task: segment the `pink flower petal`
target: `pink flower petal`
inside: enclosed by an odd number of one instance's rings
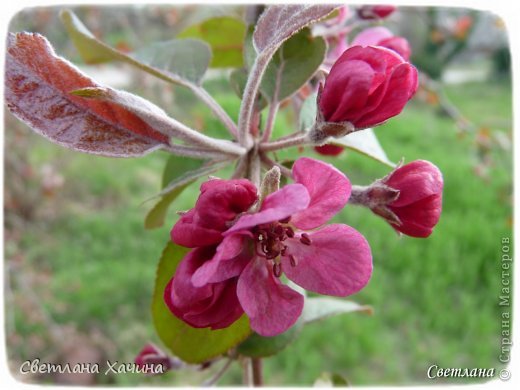
[[[236,294],[237,277],[233,278],[224,282],[208,284],[201,287],[196,287],[190,282],[195,271],[205,262],[212,258],[215,252],[210,246],[191,250],[180,263],[174,276],[165,288],[164,295],[164,300],[169,309],[175,316],[194,327],[201,328],[208,327],[216,329],[227,327],[237,320],[243,313]]]
[[[372,271],[372,257],[369,245],[365,238],[354,229],[346,225],[338,224],[332,224],[308,235],[311,240],[311,245],[306,245],[300,242],[297,237],[285,241],[288,247],[286,256],[282,257],[282,269],[289,279],[305,289],[322,294],[337,296],[347,296],[355,293],[362,289],[369,281]],[[296,267],[290,264],[289,254],[294,256],[297,262]]]
[[[429,196],[442,193],[443,185],[443,181],[442,174],[438,168],[433,164],[424,160],[416,160],[401,167],[394,171],[390,177],[384,183],[393,188],[400,190],[400,194],[397,200],[393,202],[391,206],[396,207],[402,207]]]
[[[213,179],[201,184],[200,193],[194,208],[180,218],[171,231],[171,238],[173,242],[186,247],[198,247],[218,244],[222,239],[222,234],[227,228],[229,222],[234,220],[239,214],[248,210],[257,199],[257,189],[251,182],[245,179],[227,180]]]
[[[326,83],[319,101],[319,106],[324,118],[328,121],[347,121],[355,110],[361,108],[365,105],[374,76],[374,71],[366,62],[353,60],[339,65],[337,61],[327,78]]]
[[[404,234],[414,237],[419,237],[424,238],[430,236],[434,228],[439,221],[442,208],[442,194],[438,194],[436,195],[432,195],[403,207],[397,207],[389,206],[390,209],[397,215],[401,222],[401,225],[397,225],[391,224],[396,230]]]
[[[373,46],[378,45],[379,42],[385,39],[393,37],[394,35],[390,30],[386,28],[381,26],[376,27],[368,28],[359,33],[352,42],[351,46],[361,45],[359,46]]]
[[[246,267],[239,278],[237,289],[238,298],[244,310],[250,319],[251,328],[260,335],[267,337],[275,336],[286,331],[295,323],[301,314],[304,303],[304,297],[300,294],[289,287],[281,283],[278,278],[274,277],[265,260],[257,257]]]
[[[403,109],[406,104],[414,94],[418,85],[418,76],[416,68],[412,65],[408,63],[402,63],[394,69],[384,93],[384,97],[372,111],[368,112],[361,118],[356,121],[356,127],[363,128],[370,127],[381,123],[392,117],[398,115]]]
[[[200,287],[208,283],[213,283],[220,282],[239,275],[250,260],[251,256],[245,246],[247,238],[253,236],[250,234],[239,234],[242,232],[228,236],[226,236],[218,247],[215,255],[211,260],[207,261],[196,270],[191,279],[193,286]]]
[[[318,160],[304,157],[298,159],[294,164],[292,171],[295,182],[304,185],[310,196],[310,202],[307,208],[299,212],[292,216],[291,221],[296,227],[306,230],[315,228],[325,223],[329,220],[343,208],[349,199],[351,191],[351,185],[347,177],[333,166]]]
[[[264,201],[259,212],[252,214],[243,215],[233,226],[224,233],[225,236],[237,231],[247,229],[259,225],[284,219],[299,211],[304,210],[309,204],[310,198],[306,188],[300,184],[291,184],[285,186],[279,190],[267,196]]]

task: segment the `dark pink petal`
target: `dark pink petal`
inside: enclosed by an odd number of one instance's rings
[[[344,151],[344,147],[332,144],[324,144],[326,145],[319,146],[315,146],[314,149],[316,152],[322,155],[331,156],[336,156],[340,154]]]
[[[288,246],[287,254],[293,255],[297,262],[297,266],[291,266],[289,256],[282,257],[283,271],[290,280],[307,290],[323,294],[335,296],[347,296],[355,293],[362,289],[369,281],[372,271],[372,257],[369,245],[365,238],[353,228],[342,224],[332,224],[312,233],[307,233],[311,240],[311,245],[305,245],[299,241],[297,237],[285,241]]]
[[[403,57],[404,60],[409,61],[411,53],[411,48],[409,42],[403,37],[398,36],[394,36],[386,39],[381,40],[378,44],[380,46],[385,47],[392,50],[396,52]]]
[[[204,247],[191,250],[181,262],[173,278],[165,288],[164,297],[165,303],[173,314],[193,327],[201,328],[208,327],[215,329],[227,327],[237,320],[243,313],[236,294],[237,277],[224,282],[207,284],[201,287],[195,287],[191,281],[193,275],[199,267],[214,256],[215,252],[214,248]]]
[[[295,323],[301,314],[304,302],[304,297],[300,294],[289,287],[282,284],[272,273],[265,259],[257,257],[246,267],[239,278],[237,289],[238,298],[243,308],[250,320],[251,328],[257,333],[263,336],[268,337],[275,336],[286,331]]]
[[[200,194],[194,208],[182,216],[171,231],[171,240],[180,245],[188,247],[198,247],[218,244],[222,239],[222,234],[228,227],[228,223],[234,220],[239,214],[248,210],[257,199],[257,189],[251,182],[245,179],[227,180],[213,179],[202,184]]]
[[[421,160],[416,160],[395,170],[389,178],[385,180],[385,184],[400,191],[398,199],[391,204],[394,207],[402,207],[419,200],[437,194],[441,194],[443,189],[443,181],[442,174],[438,168],[433,164],[427,161]]]
[[[404,207],[397,207],[389,206],[390,209],[397,215],[401,222],[401,225],[392,224],[393,228],[402,233],[414,237],[427,237],[432,234],[433,229],[438,223],[442,209],[442,195],[432,195],[432,196],[425,198]]]
[[[191,280],[194,286],[200,287],[208,283],[214,283],[223,281],[239,275],[250,260],[251,256],[246,246],[248,238],[252,236],[251,234],[241,234],[241,232],[225,237],[218,247],[215,255],[211,260],[207,261],[199,267],[193,275]]]
[[[381,41],[385,39],[393,37],[394,35],[390,30],[382,26],[378,26],[376,27],[368,28],[359,33],[352,42],[351,46],[361,45],[359,46],[376,46]]]
[[[414,94],[418,85],[418,76],[416,68],[412,65],[408,63],[403,63],[396,67],[393,72],[383,98],[377,107],[356,122],[356,127],[363,128],[373,126],[381,123],[388,119],[397,115],[401,112],[406,104]]]
[[[307,208],[293,215],[290,221],[298,228],[306,230],[315,228],[325,223],[329,220],[343,208],[349,199],[351,191],[351,185],[347,177],[333,166],[318,160],[304,157],[298,159],[293,166],[292,171],[295,182],[304,185],[310,197],[310,202]]]
[[[188,211],[188,212],[181,216],[170,232],[171,240],[177,244],[185,247],[192,248],[199,246],[207,246],[216,244],[222,240],[222,232],[209,226],[205,226],[201,223],[196,209],[195,208]]]
[[[235,225],[226,231],[223,235],[228,235],[234,232],[251,228],[255,226],[284,219],[308,207],[310,201],[310,197],[306,188],[300,184],[291,184],[285,186],[279,190],[269,195],[264,200],[258,213],[244,215],[239,218]]]
[[[350,118],[349,114],[357,108],[363,107],[367,98],[374,77],[374,73],[371,67],[363,61],[350,61],[342,65],[334,65],[325,83],[325,86],[319,100],[320,109],[326,121],[346,121]]]

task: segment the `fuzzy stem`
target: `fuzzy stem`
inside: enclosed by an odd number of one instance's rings
[[[220,104],[203,88],[194,84],[188,84],[189,87],[192,91],[202,102],[206,104],[221,122],[223,123],[230,133],[230,134],[236,138],[238,137],[238,130],[237,126],[228,114],[224,110]]]
[[[274,125],[274,124],[279,107],[279,100],[278,102],[281,79],[281,75],[284,68],[284,64],[282,63],[279,68],[276,76],[275,87],[269,108],[268,116],[265,129],[264,130],[262,138],[262,142],[266,142],[270,139]]]
[[[255,100],[259,89],[262,78],[268,66],[270,60],[274,52],[270,51],[264,51],[258,55],[252,68],[245,87],[240,112],[238,126],[238,140],[240,144],[248,149],[252,146],[252,141],[249,133],[251,125],[251,122],[254,111]]]
[[[351,194],[349,199],[348,202],[349,205],[356,205],[367,206],[367,201],[366,190],[369,188],[366,186],[353,185],[351,190]]]
[[[310,144],[310,141],[307,134],[302,134],[304,135],[299,135],[293,138],[284,139],[260,144],[260,150],[265,152],[266,151],[274,151],[294,146]]]
[[[230,367],[233,361],[233,359],[227,359],[226,363],[224,364],[220,370],[216,372],[213,376],[202,383],[202,387],[209,387],[215,385],[220,378],[225,374]]]
[[[292,171],[286,167],[271,159],[265,154],[264,153],[260,153],[260,158],[262,162],[266,165],[267,169],[271,169],[272,167],[277,166],[280,170],[281,174],[285,176],[290,179],[292,178]]]
[[[274,125],[274,124],[279,107],[279,102],[275,101],[273,101],[270,105],[266,124],[261,140],[263,141],[261,142],[266,142],[270,139]]]
[[[250,155],[250,157],[248,169],[249,169],[248,176],[252,183],[259,188],[261,183],[261,166],[260,157],[257,150],[254,150]]]
[[[165,145],[161,148],[166,151],[176,155],[183,156],[200,159],[206,159],[228,157],[228,158],[237,156],[221,152],[217,152],[213,150],[187,146],[183,145],[178,145],[175,144],[171,145]]]
[[[252,367],[253,385],[257,387],[259,387],[263,385],[262,365],[262,361],[261,358],[252,358]]]
[[[242,359],[242,375],[243,385],[250,387],[253,387],[252,363],[252,359],[247,357]]]

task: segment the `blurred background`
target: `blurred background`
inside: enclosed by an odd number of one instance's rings
[[[498,299],[501,289],[501,239],[512,236],[512,109],[510,62],[506,31],[501,20],[493,14],[465,9],[402,8],[383,23],[395,33],[407,37],[412,45],[412,61],[427,77],[423,86],[401,115],[375,130],[391,161],[429,159],[443,171],[445,182],[443,214],[434,234],[428,239],[399,238],[385,222],[364,209],[348,206],[335,219],[355,227],[370,241],[374,258],[374,274],[368,286],[353,299],[374,308],[374,315],[350,314],[307,326],[296,341],[274,357],[265,360],[265,381],[271,385],[312,385],[323,372],[339,373],[355,385],[403,385],[431,383],[425,375],[429,366],[499,368],[501,321]],[[149,308],[157,262],[177,217],[174,211],[190,209],[198,193],[198,185],[184,192],[172,207],[165,227],[146,231],[142,220],[153,203],[142,203],[160,190],[161,173],[168,155],[160,152],[138,159],[109,159],[76,153],[54,145],[34,133],[5,110],[5,292],[8,359],[14,376],[24,381],[47,383],[138,385],[143,384],[198,385],[217,369],[176,371],[157,378],[137,374],[19,376],[20,363],[37,357],[43,362],[99,362],[103,368],[106,360],[131,363],[146,341],[160,342],[154,332]],[[8,31],[31,31],[45,34],[59,54],[71,60],[100,83],[141,94],[191,126],[201,130],[210,127],[226,135],[219,122],[185,90],[172,86],[120,63],[85,67],[58,19],[59,8],[33,8],[22,11],[13,18]],[[123,7],[74,7],[74,11],[97,37],[127,53],[156,41],[171,39],[188,26],[215,15],[243,16],[241,6],[127,6]],[[326,158],[347,174],[353,183],[364,185],[388,173],[389,168],[356,153],[345,151],[338,157]],[[210,71],[205,85],[235,120],[241,103],[227,82],[229,71]],[[291,133],[296,121],[288,108],[277,119],[275,136]],[[237,364],[222,378],[221,384],[240,384],[241,372]],[[317,155],[311,150],[292,150],[288,155]],[[435,383],[471,381],[467,379],[438,379]]]

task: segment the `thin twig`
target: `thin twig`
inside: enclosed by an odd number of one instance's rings
[[[258,151],[254,151],[256,152],[250,154],[250,157],[248,167],[248,176],[255,186],[260,187],[261,179],[261,164],[260,157]]]
[[[310,141],[307,134],[303,134],[295,137],[286,139],[278,140],[271,142],[263,143],[258,146],[261,151],[274,151],[294,146],[304,145],[310,143]]]
[[[164,145],[160,148],[175,155],[190,157],[201,159],[209,159],[223,157],[228,157],[235,156],[229,154],[208,149],[193,147],[182,145],[170,144],[172,145]]]
[[[202,383],[201,387],[209,387],[214,386],[219,379],[223,376],[230,367],[233,360],[231,359],[227,359],[226,363],[222,366],[222,368],[218,371],[211,377]]]
[[[278,100],[279,96],[279,92],[281,81],[281,76],[284,67],[284,63],[282,63],[279,68],[276,76],[275,87],[272,98],[269,108],[268,116],[265,128],[262,137],[261,141],[266,143],[270,139],[274,125],[274,124],[279,107],[279,102]]]
[[[224,125],[233,137],[238,138],[238,128],[236,124],[217,101],[202,87],[198,86],[194,84],[189,84],[188,86],[197,97],[208,106],[211,110],[216,116]]]
[[[242,370],[243,376],[242,374],[243,381],[243,385],[250,387],[253,387],[253,383],[252,366],[251,358],[245,357],[244,357],[242,361]]]
[[[242,156],[239,161],[232,176],[232,179],[238,179],[243,177],[246,175],[248,163],[248,156]]]
[[[267,169],[271,169],[273,166],[277,166],[280,170],[281,173],[288,178],[292,178],[292,171],[286,167],[279,163],[271,159],[264,153],[260,153],[260,158],[262,162],[266,165]]]
[[[253,384],[255,387],[259,387],[263,385],[262,366],[262,362],[261,358],[252,358],[252,368]]]
[[[249,134],[254,108],[256,98],[261,82],[263,76],[268,66],[270,60],[274,52],[270,51],[264,51],[258,55],[251,70],[245,87],[239,116],[238,129],[238,140],[240,144],[248,149],[252,146],[252,140]]]

